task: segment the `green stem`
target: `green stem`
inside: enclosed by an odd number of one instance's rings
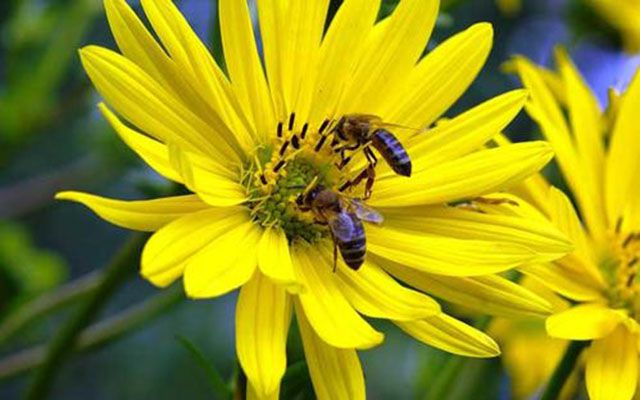
[[[112,294],[136,269],[140,252],[147,238],[146,234],[136,234],[130,240],[120,251],[106,269],[102,280],[93,292],[89,294],[86,301],[64,326],[60,329],[51,342],[47,350],[45,359],[42,365],[35,373],[34,380],[28,388],[25,400],[37,400],[45,398],[51,387],[56,375],[62,364],[75,346],[80,332],[95,318]]]
[[[562,388],[574,369],[576,363],[583,349],[589,345],[590,341],[572,341],[568,346],[562,358],[556,367],[540,400],[553,400],[558,399]]]
[[[40,317],[56,311],[66,306],[83,297],[96,288],[102,278],[102,271],[94,271],[74,281],[68,283],[50,293],[46,293],[22,305],[8,316],[5,319],[0,326],[0,344],[5,344],[5,342],[17,334],[22,329],[30,323]]]
[[[175,337],[185,348],[190,354],[194,360],[205,373],[213,391],[217,396],[223,399],[231,399],[233,394],[233,393],[230,387],[224,380],[215,367],[193,343],[185,337],[179,335]]]
[[[425,398],[427,400],[436,400],[445,398],[463,365],[464,357],[451,355],[443,366]]]
[[[179,284],[165,291],[140,304],[131,307],[114,316],[93,325],[82,332],[78,339],[74,351],[79,352],[87,351],[108,344],[129,333],[161,314],[184,299],[183,291]],[[0,361],[0,379],[5,379],[28,371],[43,364],[47,349],[46,345],[40,345],[20,352]]]
[[[247,398],[247,393],[248,387],[247,378],[241,366],[237,362],[232,386],[233,396],[233,400],[242,400]]]
[[[425,398],[427,400],[438,400],[446,398],[450,392],[465,364],[465,361],[470,359],[455,355],[450,354],[434,381]],[[492,318],[489,316],[479,316],[473,324],[476,329],[485,330],[489,325]]]

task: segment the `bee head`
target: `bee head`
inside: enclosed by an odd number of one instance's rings
[[[313,203],[317,197],[319,193],[323,192],[326,189],[324,185],[316,185],[309,190],[302,193],[296,198],[296,204],[299,206],[309,205]]]

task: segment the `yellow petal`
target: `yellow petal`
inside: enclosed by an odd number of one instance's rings
[[[439,123],[432,129],[417,136],[413,136],[406,141],[407,150],[411,157],[414,173],[446,161],[460,157],[479,148],[505,128],[521,110],[527,97],[527,92],[523,90],[514,90],[491,99],[463,113],[448,121]]]
[[[519,271],[537,280],[542,284],[548,287],[558,293],[570,299],[582,302],[589,301],[596,301],[603,298],[603,294],[599,288],[593,286],[592,280],[585,279],[584,275],[568,269],[565,269],[555,264],[546,265],[544,264],[529,264],[519,268]]]
[[[376,181],[376,189],[368,203],[374,207],[407,206],[442,203],[478,196],[508,188],[538,171],[552,158],[553,154],[549,146],[543,142],[528,142],[479,151],[419,172],[409,178],[396,176]]]
[[[142,231],[155,231],[174,220],[186,215],[210,208],[196,196],[189,195],[137,201],[125,201],[106,198],[86,193],[69,191],[56,194],[56,199],[74,201],[83,204],[92,210],[102,218],[120,227]]]
[[[277,125],[274,114],[274,110],[265,76],[257,50],[252,23],[247,2],[235,0],[220,0],[219,4],[219,17],[225,60],[234,91],[242,106],[245,113],[254,124],[255,131],[263,137],[274,131]]]
[[[283,71],[286,64],[294,64],[285,61],[292,58],[286,58],[284,55],[289,49],[287,41],[290,40],[288,36],[290,32],[289,23],[295,23],[298,21],[292,21],[287,19],[288,15],[286,14],[291,8],[287,2],[280,0],[256,0],[257,8],[266,74],[274,107],[275,114],[278,119],[283,121],[288,118],[287,113],[292,108],[287,108],[285,103],[284,94]],[[306,3],[317,3],[315,2],[303,2]]]
[[[533,205],[538,214],[548,215],[548,208],[547,203],[548,193],[550,185],[541,173],[537,173],[526,179],[519,184],[513,187],[509,192],[524,200],[529,204]],[[512,143],[504,134],[498,134],[493,139],[496,144],[501,146],[508,145]]]
[[[368,248],[370,252],[386,259],[394,261],[425,272],[453,276],[471,276],[484,275],[502,271],[514,267],[534,258],[535,254],[524,246],[516,244],[479,240],[465,240],[425,234],[408,233],[384,227],[369,226],[367,232]]]
[[[550,304],[543,298],[516,284],[498,276],[490,275],[466,278],[435,275],[428,274],[408,268],[394,262],[384,262],[380,264],[395,277],[420,290],[434,295],[445,300],[486,314],[509,317],[538,316],[547,316],[551,311]]]
[[[337,283],[341,290],[352,305],[360,312],[370,317],[400,320],[412,320],[431,316],[440,312],[440,306],[435,300],[421,293],[402,286],[377,265],[368,260],[358,271],[354,271],[347,267],[340,267],[337,272]],[[329,253],[325,253],[325,257],[330,257]]]
[[[439,315],[421,320],[404,322],[394,321],[402,330],[416,339],[426,344],[454,354],[471,357],[478,357],[483,358],[494,357],[500,354],[499,348],[495,341],[482,332],[462,322],[443,313]]]
[[[208,154],[222,164],[226,161],[236,164],[239,159],[238,153],[209,125],[187,108],[183,103],[150,77],[147,73],[121,55],[106,49],[95,46],[88,46],[79,51],[84,68],[99,92],[118,112],[146,133],[164,142],[173,141],[195,153]]]
[[[307,289],[298,295],[302,307],[311,325],[320,338],[332,346],[340,348],[356,348],[363,349],[372,347],[381,343],[384,335],[376,331],[359,315],[349,303],[337,284],[330,262],[312,247],[305,248],[299,245],[293,248],[293,262],[299,276]]]
[[[548,205],[551,221],[575,243],[575,250],[568,258],[567,262],[559,261],[563,265],[571,266],[574,272],[584,274],[586,279],[596,283],[595,287],[606,288],[605,280],[601,273],[597,263],[597,258],[594,253],[593,245],[583,228],[579,218],[569,198],[561,191],[552,187],[548,194]]]
[[[547,333],[553,337],[576,340],[584,340],[599,339],[604,337],[609,334],[624,320],[625,316],[620,312],[609,308],[603,304],[583,304],[576,306],[547,318],[546,323]]]
[[[305,356],[314,388],[315,394],[319,400],[336,399],[342,399],[365,400],[365,384],[362,369],[356,351],[352,349],[342,349],[333,347],[322,340],[313,329],[299,301],[295,301],[296,316],[303,343]]]
[[[638,375],[638,354],[635,345],[636,341],[635,336],[624,327],[620,326],[604,338],[594,341],[590,347],[586,360],[586,383],[589,396],[591,400],[631,400],[635,394]]]
[[[167,178],[184,184],[208,204],[215,207],[224,207],[243,203],[246,199],[246,189],[238,183],[239,178],[236,173],[220,167],[208,158],[194,154],[187,154],[174,145],[167,146],[159,142],[139,133],[123,124],[117,116],[108,109],[106,105],[100,104],[100,109],[110,123],[118,133],[124,142],[131,148],[156,171]]]
[[[203,111],[202,107],[197,107],[198,115],[209,123],[220,136],[236,148],[238,142],[242,144],[246,150],[254,148],[256,136],[244,115],[227,78],[215,61],[206,47],[191,28],[172,0],[142,0],[141,4],[147,17],[160,40],[170,56],[181,76],[188,83],[181,85],[179,89],[183,94],[196,93],[198,103],[203,103],[207,108]],[[236,149],[241,153],[242,149]]]
[[[418,63],[403,84],[390,94],[387,102],[389,106],[382,116],[387,120],[399,123],[409,127],[421,128],[429,125],[445,112],[464,92],[475,78],[485,61],[491,48],[493,36],[493,31],[491,25],[487,23],[479,23],[445,41]]]
[[[266,69],[272,95],[279,119],[284,120],[289,117],[285,114],[289,111],[296,111],[297,121],[306,121],[307,116],[300,113],[301,108],[300,104],[301,96],[309,96],[313,82],[312,73],[317,69],[318,55],[329,4],[329,0],[286,2],[279,0],[262,0],[257,2],[260,25],[260,32],[263,43]]]
[[[191,110],[197,110],[200,115],[205,115],[210,112],[206,102],[191,88],[184,74],[163,50],[133,11],[124,0],[105,0],[105,8],[109,24],[119,48],[124,56],[135,63],[145,71],[155,80],[174,95],[180,98]]]
[[[165,145],[142,134],[126,126],[104,103],[100,103],[98,107],[107,120],[116,131],[122,140],[133,150],[152,168],[161,175],[172,181],[182,183],[182,179],[179,173],[176,172],[170,163],[167,149]]]
[[[221,235],[192,256],[186,263],[184,274],[184,284],[187,295],[193,298],[205,298],[216,297],[227,293],[246,283],[253,275],[257,266],[257,248],[261,233],[260,229],[252,222],[248,221]]]
[[[360,50],[364,44],[364,40],[372,29],[380,7],[380,0],[345,0],[334,17],[321,44],[318,69],[312,96],[313,104],[311,108],[302,114],[309,113],[309,122],[311,126],[317,126],[326,118],[334,113],[345,82],[359,58]]]
[[[557,64],[563,80],[568,104],[568,111],[577,153],[582,169],[582,179],[580,183],[583,188],[584,194],[578,198],[585,220],[591,231],[597,238],[603,238],[606,232],[606,221],[602,188],[603,182],[604,158],[604,146],[602,134],[603,129],[600,109],[597,100],[564,50],[558,50],[556,54]]]
[[[165,226],[152,235],[143,250],[141,260],[141,274],[152,283],[162,287],[167,286],[182,275],[187,262],[197,252],[222,234],[239,225],[249,221],[246,209],[239,207],[230,207],[228,208],[212,208],[185,216]]]
[[[640,73],[637,73],[626,92],[622,96],[619,110],[611,138],[606,165],[605,191],[607,213],[610,226],[615,226],[619,217],[622,217],[627,208],[628,203],[635,202],[637,207],[640,200],[632,196],[638,184],[637,178],[640,165],[638,154],[640,154],[640,146],[637,133],[637,114],[640,107]]]
[[[258,263],[260,270],[263,274],[284,286],[293,293],[299,292],[303,287],[296,277],[291,258],[289,247],[289,243],[284,232],[280,229],[274,228],[267,228],[264,231],[258,247]]]
[[[260,273],[256,273],[241,289],[236,308],[236,346],[238,359],[250,383],[260,398],[266,397],[277,391],[286,369],[286,341],[291,318],[291,301],[284,289],[274,284]]]
[[[215,207],[223,207],[237,205],[246,201],[246,188],[238,182],[240,179],[237,173],[233,178],[229,178],[216,167],[207,166],[201,161],[203,157],[183,150],[177,146],[169,143],[168,150],[169,161],[174,170],[179,173],[186,187],[190,190],[198,194],[198,196],[208,204]]]
[[[108,21],[118,47],[124,56],[134,62],[165,87],[174,85],[180,79],[174,64],[154,39],[134,12],[124,0],[105,0],[104,4]]]
[[[513,243],[525,246],[536,252],[543,259],[557,259],[572,250],[572,245],[566,237],[548,221],[509,215],[488,214],[456,207],[444,206],[424,206],[420,207],[387,208],[380,210],[385,216],[385,227],[406,232],[424,233],[454,238]],[[517,207],[521,206],[522,201]]]
[[[273,392],[267,396],[263,395],[259,395],[255,388],[247,381],[247,387],[246,400],[280,400],[280,386]]]
[[[541,69],[537,67],[527,60],[522,58],[516,58],[515,63],[524,85],[530,92],[530,100],[526,107],[528,113],[539,125],[545,137],[553,148],[556,155],[556,159],[565,180],[577,199],[578,204],[585,218],[594,229],[594,234],[601,234],[602,225],[597,197],[597,187],[593,186],[594,175],[586,172],[593,169],[593,165],[584,162],[591,162],[589,154],[580,154],[584,147],[589,146],[583,143],[581,148],[576,148],[576,142],[572,136],[561,108],[551,89],[547,86]],[[586,100],[585,88],[579,89],[580,83],[575,81],[576,77],[574,76],[569,89],[581,91],[572,94],[569,99],[569,105],[575,108],[576,119],[585,119],[583,107],[593,107],[584,104]],[[583,124],[575,121],[577,128],[581,128]],[[569,69],[564,67],[565,75]],[[575,103],[579,101],[583,102],[579,105]],[[586,138],[581,140],[587,142]]]
[[[401,85],[405,81],[423,52],[426,46],[437,17],[439,1],[433,0],[402,0],[397,6],[389,17],[382,23],[378,23],[365,41],[365,46],[358,58],[354,73],[347,82],[342,98],[343,104],[339,109],[348,112],[366,112],[381,115],[390,104],[389,97],[389,92]]]

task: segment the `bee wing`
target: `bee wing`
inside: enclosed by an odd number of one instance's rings
[[[411,127],[399,124],[384,121],[380,120],[375,120],[370,123],[375,128],[386,129],[390,131],[395,131],[399,129],[416,133],[416,134],[425,130],[420,128]]]
[[[351,199],[350,203],[353,210],[355,214],[360,220],[372,223],[379,224],[383,223],[383,216],[378,212],[372,208],[368,206],[358,199]]]
[[[351,240],[353,236],[355,230],[355,226],[351,217],[345,212],[339,213],[330,220],[329,223],[330,228],[334,236],[341,241],[345,242]]]
[[[352,119],[369,122],[370,123],[382,123],[382,118],[376,115],[361,113],[354,113],[356,114],[351,114],[348,116]]]

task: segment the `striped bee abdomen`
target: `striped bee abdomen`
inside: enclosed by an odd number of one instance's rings
[[[371,138],[371,142],[374,147],[382,156],[392,169],[398,174],[404,176],[410,176],[412,168],[411,161],[408,154],[398,139],[391,133],[383,129],[378,129],[373,134]]]
[[[347,266],[354,270],[358,270],[364,262],[366,251],[366,238],[363,224],[355,214],[348,214],[353,223],[353,231],[349,240],[342,240],[337,242],[340,253]]]

